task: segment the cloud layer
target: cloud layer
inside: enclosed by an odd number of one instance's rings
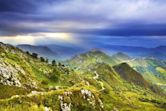
[[[0,0],[0,38],[5,37],[21,36],[25,36],[30,34],[32,35],[40,33],[71,33],[81,35],[81,34],[86,35],[93,35],[93,38],[100,36],[126,36],[126,38],[132,38],[128,36],[162,36],[162,38],[165,38],[166,32],[166,14],[165,16],[166,8],[166,1],[164,0],[103,0],[18,0]]]

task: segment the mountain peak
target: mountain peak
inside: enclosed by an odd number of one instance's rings
[[[91,50],[90,49],[89,53],[97,53],[95,54],[100,53],[105,53],[103,52],[99,49],[95,48]]]
[[[122,63],[113,67],[115,71],[119,74],[120,74],[121,77],[125,80],[129,82],[131,82],[144,87],[148,87],[148,83],[147,82],[142,76],[142,75],[133,69],[126,63]]]

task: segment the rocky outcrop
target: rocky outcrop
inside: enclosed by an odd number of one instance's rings
[[[60,105],[61,110],[64,111],[71,111],[71,103],[64,102],[65,97],[66,98],[69,98],[70,100],[70,95],[72,95],[72,92],[64,92],[64,93],[63,97],[62,95],[59,95]]]
[[[3,59],[1,57],[0,60],[0,83],[4,85],[14,86],[21,87],[26,87],[37,88],[37,83],[29,77],[23,69],[23,67],[22,69],[19,65],[15,64],[11,64]],[[23,79],[25,80],[22,80]]]
[[[15,86],[20,87],[22,86],[18,77],[18,74],[21,73],[26,73],[22,70],[20,69],[22,68],[17,67],[13,67],[13,66],[7,63],[5,63],[1,58],[0,61],[0,83],[1,83],[5,85],[10,85],[11,87],[11,85]]]

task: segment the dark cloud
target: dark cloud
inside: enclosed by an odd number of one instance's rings
[[[166,2],[163,0],[156,1],[154,0],[133,0],[132,2],[129,0],[124,1],[122,0],[104,0],[100,1],[96,0],[0,0],[0,35],[12,35],[33,33],[40,32],[56,32],[58,31],[63,32],[67,32],[85,34],[103,35],[124,36],[141,35],[156,36],[154,35],[161,36],[166,35],[166,17],[164,13],[166,9],[164,3]]]
[[[0,3],[0,13],[6,12],[21,13],[30,13],[37,8],[35,2],[32,2],[32,0],[18,0],[20,1],[16,0],[1,0]]]
[[[59,3],[64,1],[66,0],[1,0],[0,3],[0,13],[5,12],[21,13],[32,13],[36,12],[39,7],[43,5],[55,3]]]
[[[131,24],[119,24],[119,25],[112,27],[109,28],[109,27],[101,29],[90,29],[80,30],[76,30],[72,31],[75,33],[86,34],[92,34],[99,35],[103,36],[101,35],[114,36],[144,36],[142,35],[151,36],[162,36],[166,35],[166,24],[133,24],[135,25]]]

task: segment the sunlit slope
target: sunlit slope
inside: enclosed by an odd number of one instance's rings
[[[149,88],[146,81],[128,65],[119,64],[113,68],[113,64],[118,64],[107,55],[100,51],[90,51],[90,54],[83,57],[86,62],[84,62],[81,64],[76,62],[71,65],[67,66],[61,63],[52,64],[35,57],[34,55],[26,53],[12,46],[1,43],[0,46],[0,90],[0,110],[13,111],[47,111],[45,110],[54,111],[108,111],[117,110],[127,111],[125,110],[134,111],[132,110],[139,111],[165,111],[165,96],[161,93],[155,92]],[[124,74],[118,71],[122,68],[127,78],[125,78],[120,75]],[[102,59],[95,61],[91,60],[97,54],[96,58],[99,57]],[[134,75],[134,79],[128,78],[130,75]],[[74,64],[75,65],[81,68],[72,68]],[[157,70],[163,71],[161,68]],[[135,80],[136,77],[138,80]],[[137,82],[139,81],[139,85]]]
[[[111,65],[115,65],[116,63],[117,62],[113,59],[111,57],[100,50],[98,49],[95,49],[91,50],[85,53],[78,55],[77,55],[71,59],[66,62],[69,63],[69,64],[77,69],[86,69],[87,67],[88,66],[93,63],[100,63],[104,62],[109,64]]]
[[[132,58],[125,54],[120,52],[111,56],[106,55],[105,53],[99,50],[92,50],[83,54],[78,55],[68,61],[67,62],[75,69],[79,71],[82,70],[80,71],[89,70],[92,66],[93,68],[93,64],[98,63],[106,63],[112,66],[117,65],[121,63],[125,62],[128,64],[135,70],[143,76],[145,80],[146,80],[150,83],[160,86],[164,89],[165,89],[165,83],[166,79],[165,74],[166,76],[165,70],[166,66],[166,62],[163,60],[151,58]]]
[[[153,108],[157,110],[162,110],[161,107],[165,107],[165,99],[159,94],[161,94],[160,90],[156,90],[155,87],[151,87],[151,86],[141,75],[126,64],[121,64],[113,68],[109,65],[105,63],[96,63],[98,64],[93,64],[89,70],[89,71],[82,73],[84,80],[88,82],[88,84],[95,86],[101,93],[103,99],[102,99],[106,109],[109,110],[109,109],[128,110],[130,111],[135,110],[143,110],[148,111],[153,110]],[[125,76],[129,77],[129,78],[122,77],[122,73],[118,71],[122,69],[125,73]],[[151,101],[157,101],[163,105],[161,106],[158,104],[149,101],[153,100]],[[157,105],[159,107],[154,107],[153,105]],[[135,77],[130,77],[132,76],[134,76]]]
[[[0,43],[0,83],[3,85],[7,85],[11,87],[18,87],[30,90],[45,90],[52,86],[58,85],[59,86],[68,84],[68,81],[61,83],[65,78],[68,78],[65,75],[72,72],[67,68],[61,64],[57,65],[48,64],[47,61],[41,61],[41,58],[37,58],[28,53],[28,54],[19,49],[7,44]],[[70,74],[73,75],[74,75],[74,73]],[[62,79],[60,77],[61,75]]]
[[[136,70],[142,74],[145,79],[154,84],[159,84],[157,83],[166,84],[166,62],[163,60],[154,59],[142,58],[143,59],[139,58],[141,59],[135,59],[128,62],[128,64],[129,64]]]

